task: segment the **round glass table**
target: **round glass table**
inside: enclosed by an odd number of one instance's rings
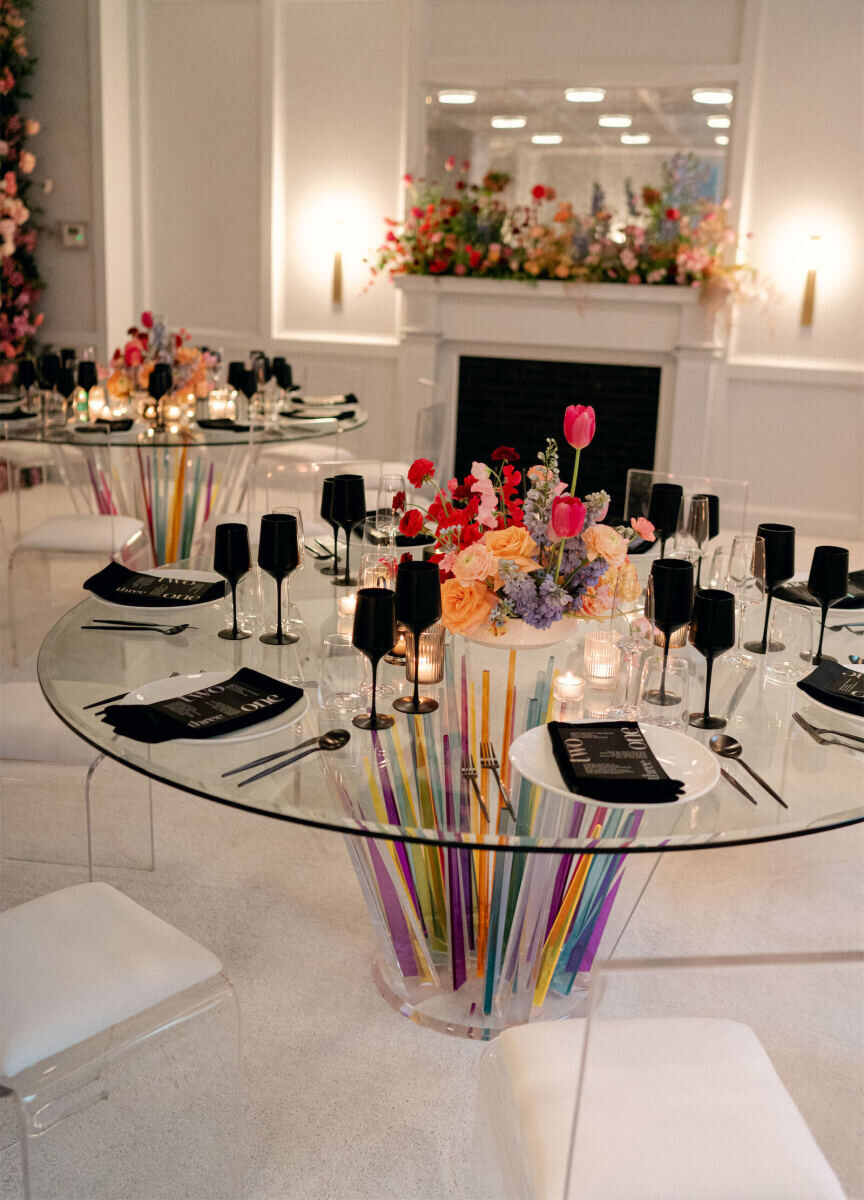
[[[572,638],[552,648],[511,653],[453,638],[447,643],[442,681],[420,690],[438,700],[438,711],[424,717],[395,713],[394,727],[373,733],[353,727],[350,708],[333,708],[332,664],[322,658],[322,640],[351,630],[337,602],[344,596],[307,556],[304,568],[292,575],[290,619],[300,638],[290,646],[263,645],[258,636],[275,625],[275,583],[253,570],[240,588],[240,621],[254,636],[238,642],[216,636],[230,622],[227,601],[190,611],[178,634],[122,630],[81,630],[95,618],[123,617],[95,598],[86,599],[58,622],[42,644],[38,666],[40,684],[54,712],[97,750],[149,776],[222,804],[342,833],[381,946],[374,970],[379,989],[395,1007],[420,1023],[466,1036],[487,1037],[509,1024],[579,1012],[587,973],[596,957],[609,957],[662,853],[704,850],[804,835],[864,820],[864,740],[858,751],[819,743],[791,717],[796,710],[817,726],[841,729],[864,739],[864,720],[820,709],[795,686],[767,680],[762,662],[748,673],[727,730],[741,741],[745,759],[787,803],[785,808],[734,762],[718,762],[706,747],[711,731],[689,730],[681,740],[704,769],[706,758],[715,769],[712,778],[675,803],[647,806],[601,804],[530,781],[509,762],[507,749],[524,732],[545,723],[551,710],[550,691],[556,672],[580,667],[584,627],[578,621]],[[296,720],[254,738],[245,733],[219,742],[146,744],[119,736],[102,720],[98,703],[177,673],[190,676],[189,692],[201,671],[235,671],[243,666],[301,685],[310,702]],[[245,783],[257,769],[234,770],[336,728],[351,732],[346,744]],[[411,690],[402,668],[381,663],[379,711],[392,711],[392,699]],[[825,647],[844,663],[861,643],[848,629],[828,632]],[[598,718],[612,694],[586,689],[583,715]],[[483,742],[492,742],[509,806],[480,753]],[[136,610],[133,619],[160,620]],[[690,752],[676,764],[687,770]]]

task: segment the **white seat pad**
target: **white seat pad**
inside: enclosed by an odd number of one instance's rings
[[[0,441],[0,462],[5,461],[20,467],[45,466],[53,464],[54,456],[51,447],[42,444],[23,441]]]
[[[811,1200],[844,1197],[839,1183],[752,1028],[738,1022],[706,1018],[595,1020],[579,1124],[575,1169],[567,1199],[660,1200],[707,1198],[714,1200]],[[562,1197],[585,1026],[584,1020],[532,1024],[504,1031],[488,1053],[504,1095],[511,1097],[522,1134],[522,1148],[531,1179],[533,1196]]]
[[[8,1078],[221,972],[221,962],[209,951],[105,883],[86,883],[52,893],[0,914],[0,1016],[0,1073]]]
[[[12,759],[88,765],[98,752],[81,738],[75,735],[52,711],[36,682],[25,681],[0,684],[0,759]]]
[[[17,549],[44,550],[62,552],[118,553],[136,534],[144,532],[144,525],[140,520],[130,517],[92,514],[60,516],[48,518],[23,537],[18,544]]]

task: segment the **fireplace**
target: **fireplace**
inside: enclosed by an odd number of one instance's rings
[[[488,461],[488,456],[498,444],[516,448],[523,471],[533,464],[548,435],[557,438],[562,479],[570,481],[575,453],[563,438],[562,417],[568,403],[592,405],[601,416],[590,452],[581,457],[578,488],[579,496],[604,488],[613,496],[611,515],[622,516],[627,470],[632,467],[651,470],[654,466],[661,369],[656,367],[468,356],[459,359],[454,473],[461,478],[468,473],[475,456]]]

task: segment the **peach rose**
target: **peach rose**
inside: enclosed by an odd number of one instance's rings
[[[582,595],[582,606],[581,611],[584,616],[595,618],[605,618],[609,613],[612,602],[612,594],[607,587],[589,588]]]
[[[523,527],[511,526],[506,528],[487,532],[484,538],[485,543],[496,559],[512,561],[522,571],[531,571],[537,569],[538,564],[534,561],[539,549],[530,534]]]
[[[595,525],[582,532],[582,538],[588,553],[589,562],[598,556],[604,558],[608,563],[610,567],[620,567],[626,559],[627,543],[613,528],[603,525]]]
[[[473,631],[486,621],[491,611],[498,603],[497,596],[481,583],[476,581],[466,585],[454,578],[444,582],[441,587],[442,611],[442,622],[449,631],[455,633],[464,633]]]
[[[497,578],[497,559],[490,549],[482,542],[477,542],[463,549],[455,558],[452,565],[452,571],[457,580],[464,585],[483,580],[490,576]]]
[[[610,568],[599,581],[601,585],[607,586],[610,590],[614,591],[617,577],[617,603],[634,603],[641,594],[641,586],[639,582],[635,566],[628,561],[619,568]]]

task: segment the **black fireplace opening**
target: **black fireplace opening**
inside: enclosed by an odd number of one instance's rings
[[[534,464],[549,435],[558,442],[561,479],[570,482],[575,454],[563,435],[563,415],[569,404],[591,405],[595,410],[597,421],[595,438],[581,456],[576,493],[581,496],[604,488],[612,496],[608,522],[623,517],[627,470],[631,468],[651,470],[654,465],[661,368],[653,367],[464,356],[459,359],[458,403],[455,460],[455,473],[460,479],[469,473],[473,461],[490,462],[490,454],[499,446],[511,446],[519,453],[522,472]]]

